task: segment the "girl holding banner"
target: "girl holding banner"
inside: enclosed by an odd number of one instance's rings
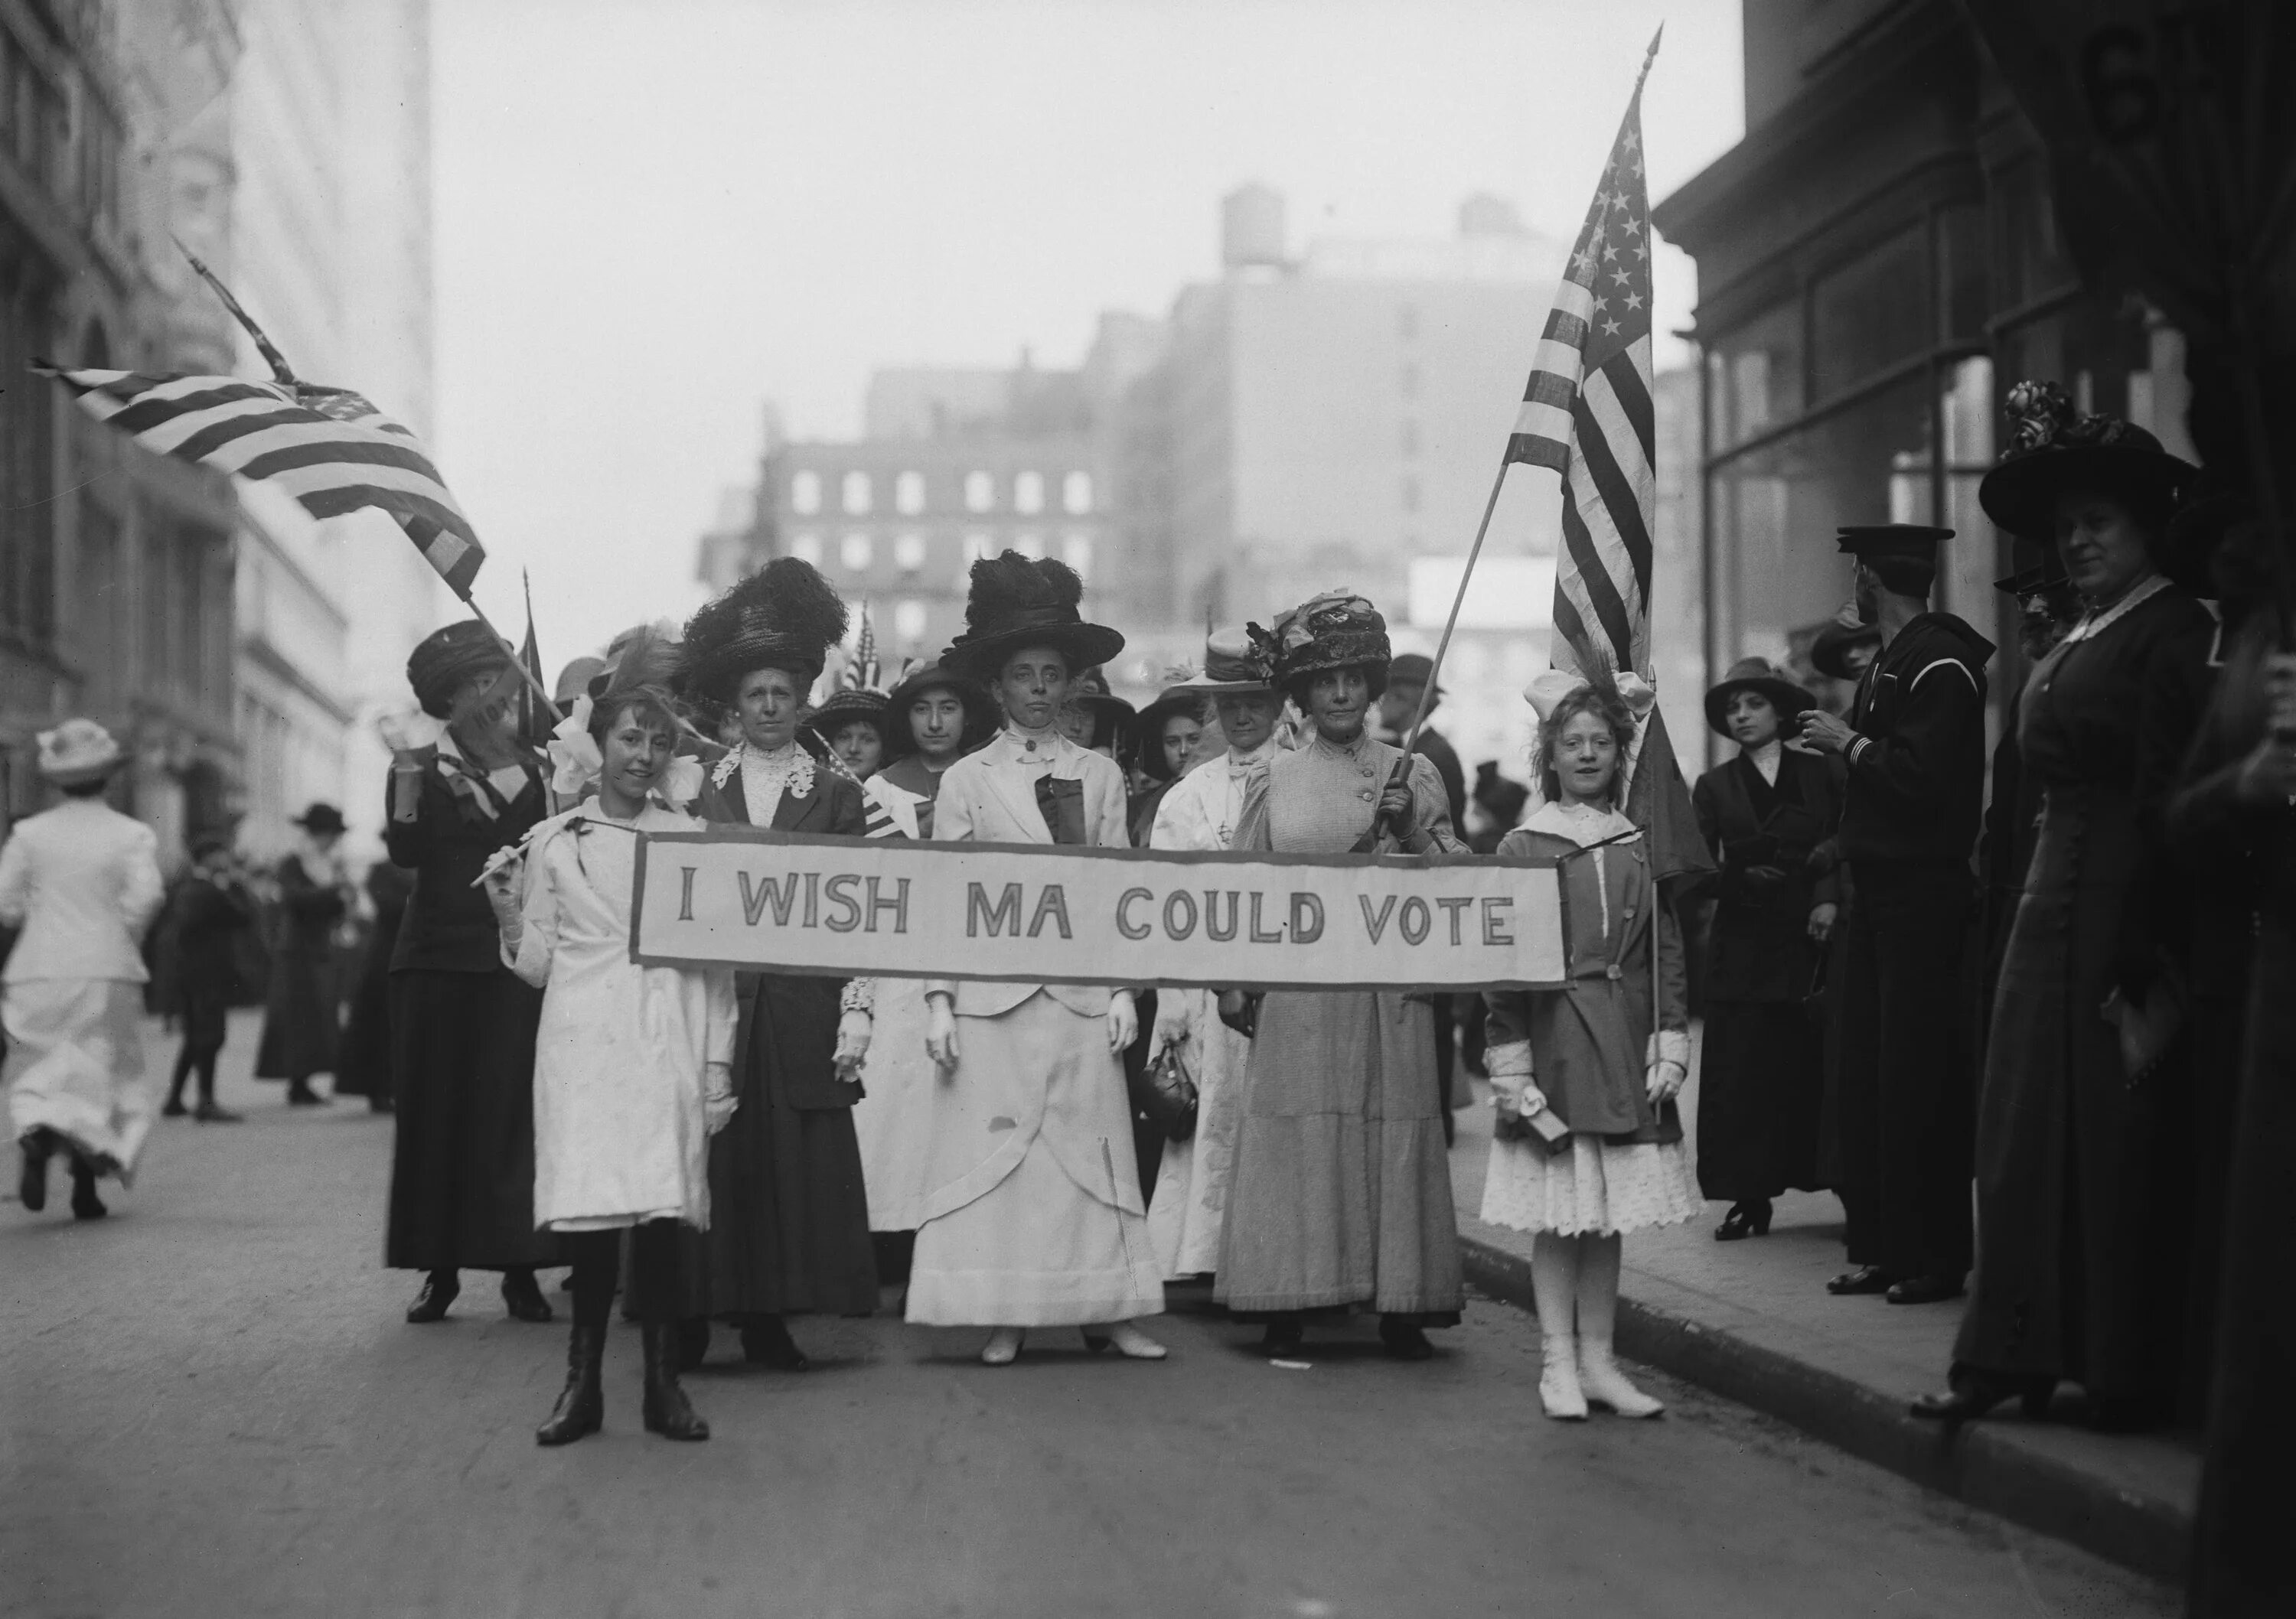
[[[1464,1302],[1463,1271],[1443,1131],[1431,1002],[1424,995],[1351,991],[1269,993],[1258,1013],[1222,1235],[1216,1296],[1240,1316],[1267,1321],[1266,1351],[1284,1357],[1299,1351],[1307,1313],[1368,1305],[1381,1313],[1381,1337],[1390,1355],[1414,1361],[1432,1356],[1424,1328],[1456,1325]],[[1328,854],[1349,852],[1465,853],[1452,827],[1448,800],[1432,763],[1373,739],[1365,729],[1368,709],[1384,686],[1390,652],[1383,618],[1368,600],[1341,591],[1317,596],[1278,618],[1275,630],[1275,680],[1309,717],[1314,735],[1302,749],[1276,753],[1250,792],[1232,846],[1237,849]]]
[[[1029,1327],[1082,1326],[1087,1348],[1160,1360],[1167,1351],[1131,1321],[1163,1311],[1162,1288],[1138,1184],[1121,1054],[1137,1034],[1132,993],[1082,985],[937,981],[928,984],[929,1047],[944,1076],[931,1092],[931,1161],[906,1306],[910,1321],[993,1328],[980,1358],[990,1366],[1013,1362]],[[935,840],[1129,846],[1124,775],[1114,763],[1062,737],[1057,724],[1075,673],[1120,652],[1123,636],[1080,618],[1081,582],[1065,565],[1007,552],[973,564],[965,632],[948,650],[947,663],[995,686],[1008,723],[997,738],[946,771],[934,811]]]

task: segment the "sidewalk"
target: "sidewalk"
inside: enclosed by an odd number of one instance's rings
[[[1794,1194],[1778,1201],[1769,1236],[1719,1245],[1711,1239],[1725,1206],[1691,1224],[1628,1237],[1625,1248],[1618,1346],[1625,1355],[1792,1423],[1821,1440],[1931,1488],[2161,1580],[2181,1581],[2201,1468],[2188,1437],[2099,1435],[2079,1427],[2029,1422],[2014,1411],[1953,1430],[1910,1417],[1911,1396],[1944,1386],[1961,1303],[1899,1308],[1876,1296],[1838,1298],[1824,1292],[1824,1281],[1844,1268],[1839,1203],[1829,1194]],[[1529,1236],[1477,1220],[1488,1161],[1492,1113],[1480,1105],[1459,1110],[1452,1172],[1470,1281],[1524,1310],[1532,1309]],[[1685,1122],[1694,1120],[1696,1076],[1682,1098]]]

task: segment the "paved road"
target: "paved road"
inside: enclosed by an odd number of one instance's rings
[[[1246,1352],[1250,1334],[1197,1311],[1160,1322],[1175,1357],[1161,1366],[1091,1361],[1059,1333],[1003,1371],[972,1362],[978,1337],[877,1320],[800,1325],[818,1367],[805,1376],[753,1373],[716,1353],[691,1386],[717,1437],[703,1446],[669,1445],[638,1427],[636,1331],[618,1327],[610,1347],[607,1432],[555,1452],[531,1443],[562,1376],[563,1328],[513,1324],[476,1276],[448,1324],[411,1329],[399,1320],[413,1279],[381,1270],[379,1230],[391,1125],[353,1102],[299,1115],[242,1075],[254,1031],[236,1026],[226,1097],[251,1112],[240,1127],[163,1124],[140,1184],[96,1225],[48,1214],[0,1207],[0,1613],[29,1619],[292,1615],[2134,1615],[2173,1613],[2169,1592],[1938,1499],[1728,1404],[1652,1378],[1674,1408],[1662,1423],[1551,1425],[1537,1411],[1535,1330],[1510,1307],[1479,1299],[1431,1365],[1384,1361],[1368,1331],[1314,1347],[1309,1370],[1274,1369]]]

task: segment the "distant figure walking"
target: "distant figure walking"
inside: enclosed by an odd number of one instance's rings
[[[256,1078],[288,1081],[288,1104],[301,1107],[324,1105],[328,1099],[310,1089],[312,1075],[336,1071],[340,1048],[339,1014],[333,958],[333,931],[350,909],[352,890],[338,851],[347,824],[337,806],[314,802],[293,823],[304,831],[303,846],[282,858],[275,868],[278,909],[265,1019],[255,1069]]]
[[[70,1155],[73,1212],[82,1221],[108,1213],[96,1192],[96,1179],[111,1173],[128,1184],[154,1116],[141,1041],[142,986],[149,977],[138,945],[164,899],[152,830],[103,804],[100,794],[124,756],[110,733],[92,720],[72,719],[37,737],[39,773],[65,796],[62,805],[24,821],[0,851],[0,925],[22,930],[0,980],[0,1019],[9,1040],[9,1114],[22,1157],[20,1199],[30,1211],[45,1206],[47,1160],[59,1149]]]
[[[227,1014],[237,980],[235,941],[254,924],[257,909],[226,838],[210,834],[194,843],[193,865],[176,888],[162,933],[172,932],[172,991],[165,1008],[179,1019],[182,1039],[163,1115],[183,1116],[186,1082],[196,1076],[199,1099],[194,1116],[201,1123],[237,1123],[241,1116],[220,1106],[216,1099],[215,1069],[227,1034]]]

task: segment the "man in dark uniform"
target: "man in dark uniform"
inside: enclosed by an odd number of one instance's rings
[[[1406,744],[1424,698],[1426,715],[1431,718],[1443,694],[1439,685],[1430,694],[1427,687],[1433,672],[1432,660],[1423,654],[1408,653],[1393,658],[1389,669],[1387,685],[1378,700],[1381,724],[1398,747]],[[1464,768],[1455,748],[1431,724],[1422,723],[1412,752],[1429,757],[1443,784],[1454,833],[1464,841],[1467,791]],[[1456,1010],[1452,996],[1438,994],[1431,997],[1437,1071],[1442,1102],[1441,1116],[1447,1143],[1455,1139],[1454,1102],[1456,1056]]]
[[[1891,1304],[1926,1304],[1960,1296],[1970,1263],[1973,1072],[1963,964],[1972,916],[1972,852],[1979,831],[1985,773],[1985,666],[1994,647],[1961,618],[1927,609],[1943,527],[1890,525],[1841,528],[1839,547],[1855,557],[1859,615],[1880,628],[1883,650],[1862,677],[1849,724],[1816,708],[1801,715],[1803,742],[1846,759],[1849,781],[1838,842],[1858,896],[1849,927],[1844,990],[1838,1004],[1840,1191],[1848,1218],[1850,1270],[1827,1284],[1834,1294],[1885,1293]]]

